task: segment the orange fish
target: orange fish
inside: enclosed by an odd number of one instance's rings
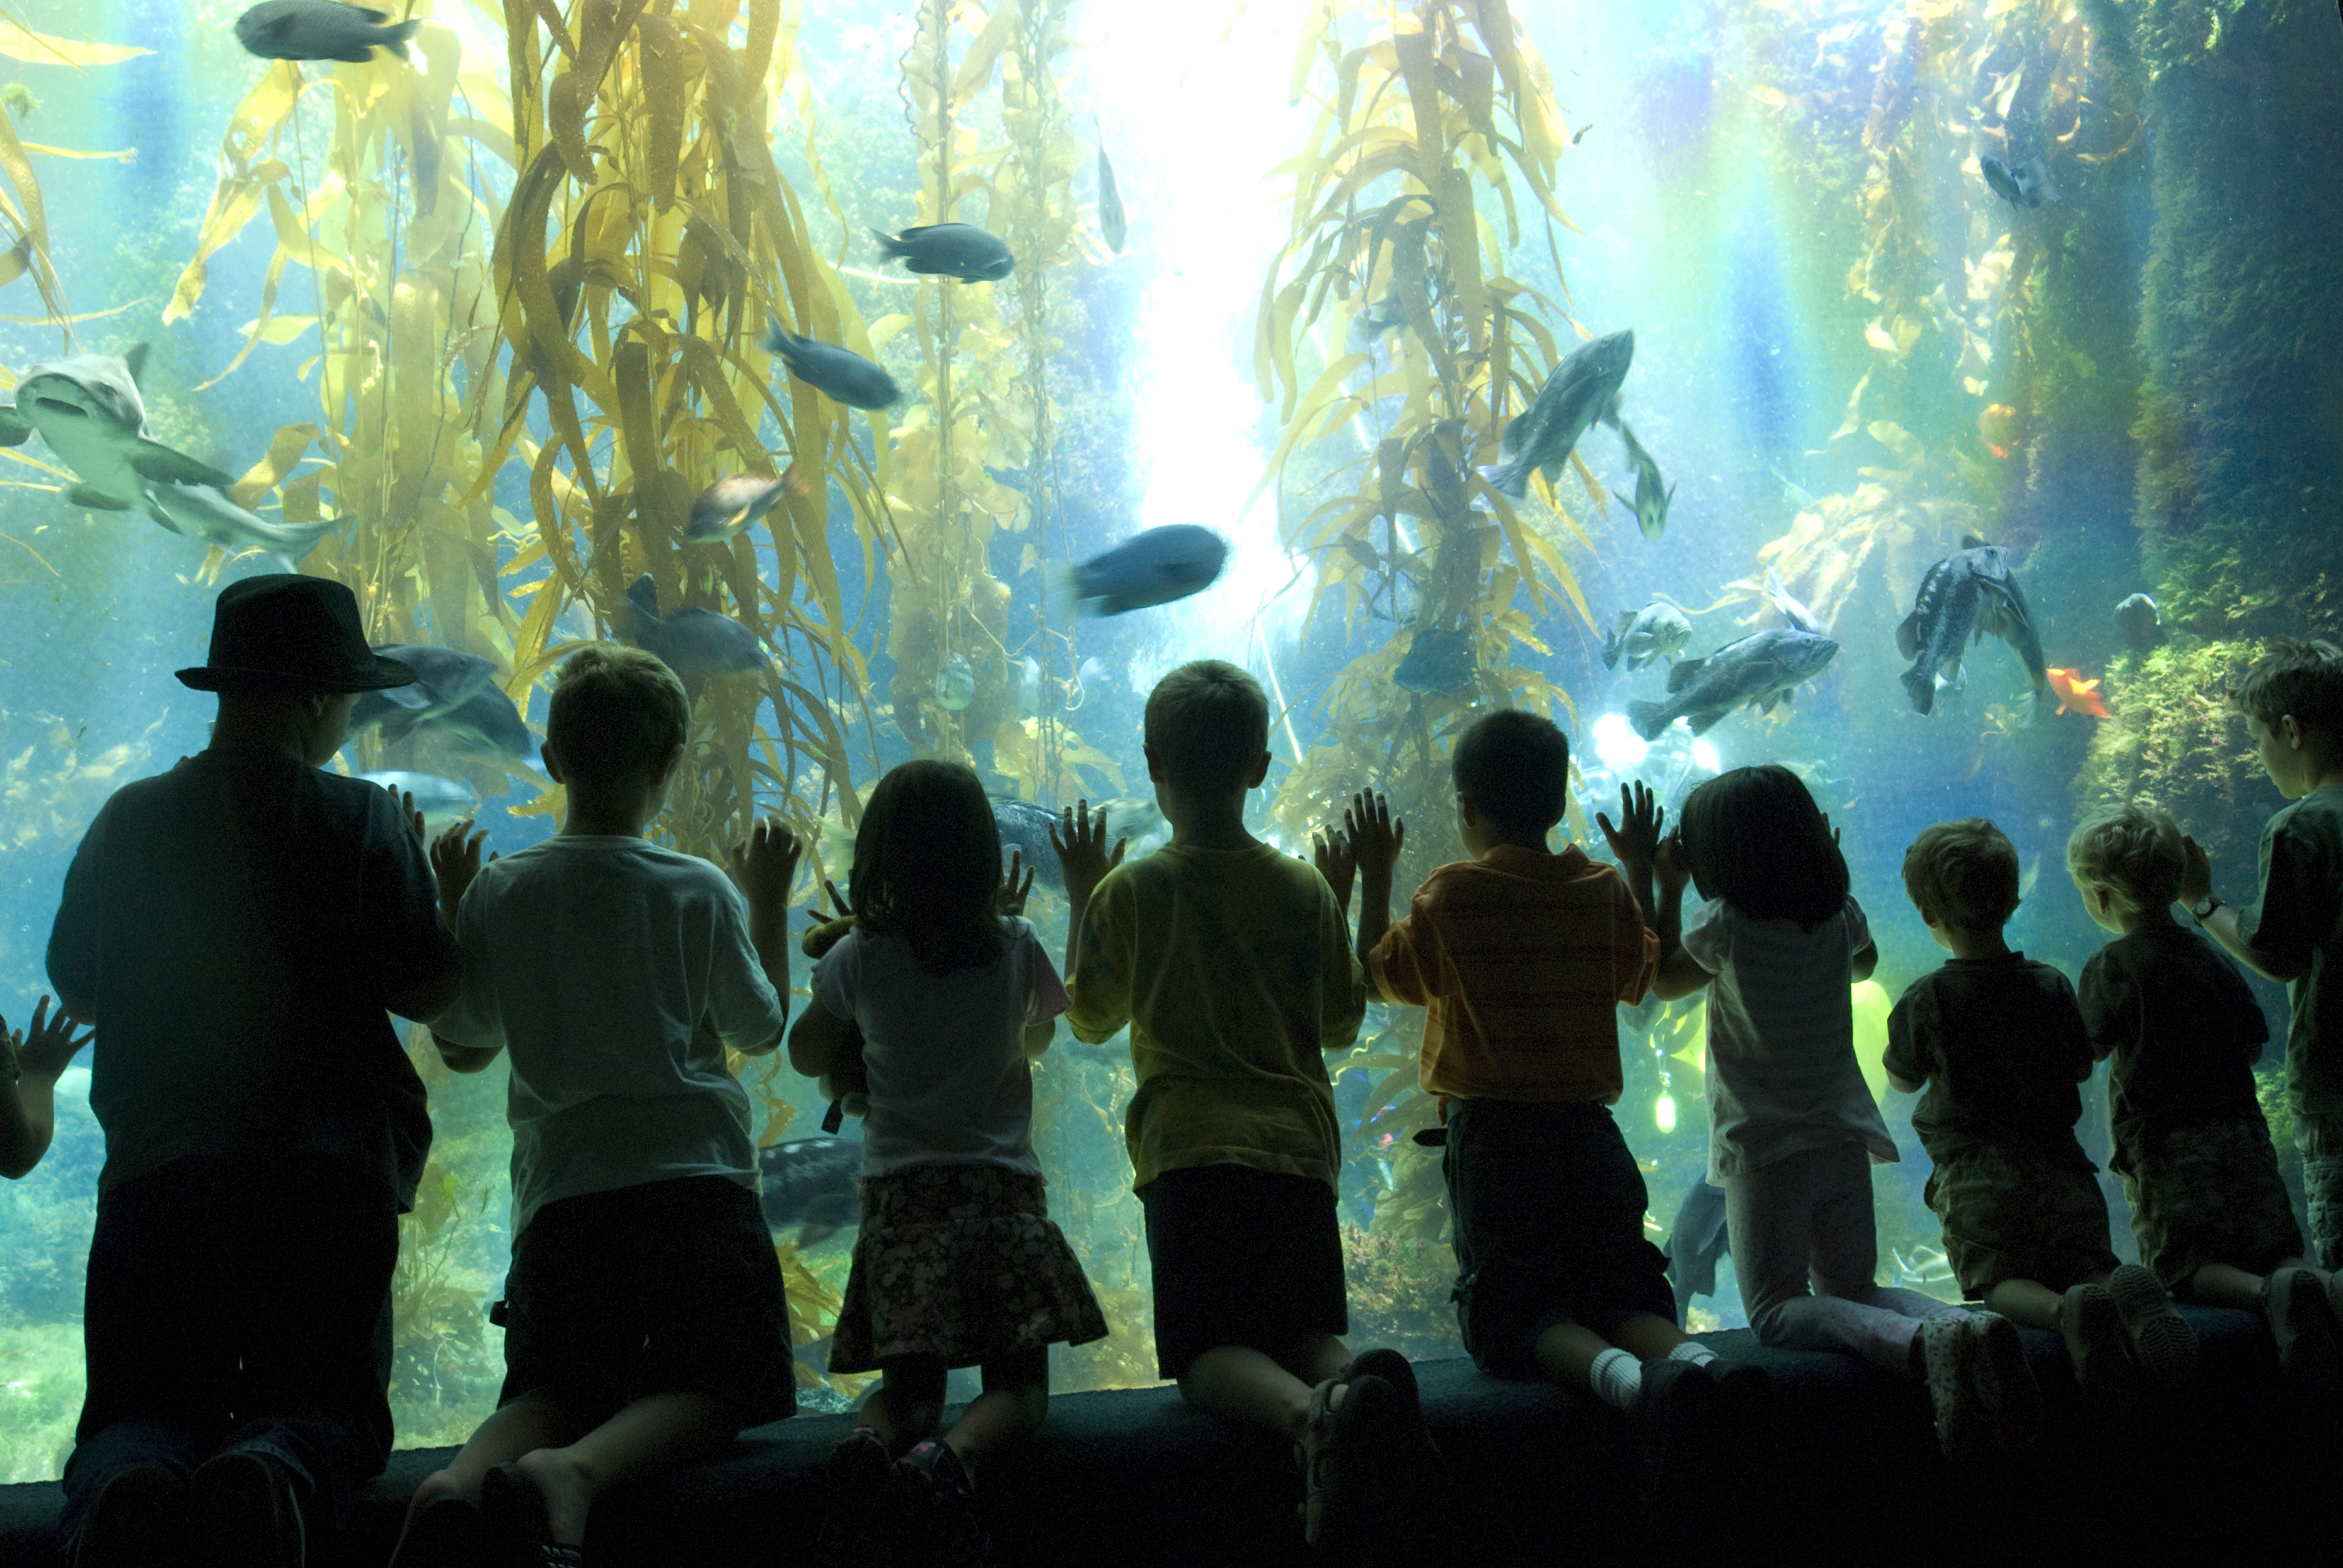
[[[1987,407],[1979,413],[1976,423],[1981,435],[1989,447],[1998,449],[1997,456],[2015,445],[2020,427],[2020,415],[2012,406],[1996,403]]]
[[[2063,714],[2071,710],[2099,719],[2110,718],[2111,714],[2097,692],[2101,678],[2081,678],[2079,669],[2049,667],[2045,670],[2050,685],[2059,700],[2058,713]]]

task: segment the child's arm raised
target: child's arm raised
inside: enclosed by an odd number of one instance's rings
[[[1690,877],[1684,860],[1679,831],[1660,841],[1651,867],[1658,903],[1656,929],[1662,943],[1662,958],[1653,988],[1654,994],[1664,1000],[1675,1000],[1704,989],[1714,976],[1682,947],[1682,908],[1684,892]]]
[[[1673,1000],[1699,990],[1713,978],[1681,945],[1683,891],[1688,880],[1678,834],[1662,834],[1666,814],[1649,788],[1640,783],[1622,786],[1622,819],[1616,826],[1602,812],[1595,818],[1649,926],[1661,939],[1661,960],[1651,990],[1663,1000]]]
[[[467,819],[447,828],[429,846],[429,859],[437,885],[442,919],[450,932],[457,930],[462,899],[478,875],[483,863],[480,852],[487,834],[473,831],[473,820]],[[487,1070],[502,1048],[468,1046],[445,1037],[434,1030],[433,1041],[444,1064],[459,1074],[474,1074]],[[488,859],[492,861],[498,857],[491,851]]]
[[[1355,879],[1356,860],[1347,834],[1339,829],[1328,829],[1314,834],[1312,839],[1313,863],[1333,893],[1345,922],[1349,920],[1350,903]]]
[[[74,1033],[80,1026],[61,1006],[53,1017],[49,1016],[50,997],[43,995],[25,1031],[13,1033],[0,1018],[0,1063],[16,1081],[0,1085],[0,1175],[15,1181],[33,1171],[47,1150],[54,1133],[54,1092],[55,1081],[95,1030]]]
[[[1111,855],[1107,850],[1108,816],[1102,809],[1093,818],[1085,799],[1062,813],[1061,820],[1050,828],[1050,840],[1060,859],[1070,906],[1065,979],[1069,986],[1073,982],[1080,934],[1090,900],[1107,874],[1121,863],[1128,847],[1126,839],[1116,839]]]
[[[735,879],[749,906],[749,938],[767,978],[779,1000],[785,1027],[789,996],[788,910],[787,896],[803,851],[799,839],[776,818],[767,817],[754,824],[749,840],[730,851]],[[744,1054],[758,1055],[769,1052],[780,1043],[783,1032],[779,1029],[769,1040],[742,1048]]]
[[[2318,878],[2298,876],[2300,856],[2289,853],[2288,842],[2281,839],[2268,845],[2267,874],[2252,911],[2250,930],[2237,908],[2219,901],[2197,923],[2242,965],[2266,979],[2284,984],[2309,971],[2315,935],[2333,929],[2335,891]],[[2185,866],[2177,898],[2192,912],[2214,894],[2208,855],[2193,837],[2184,839]]]
[[[1359,879],[1362,899],[1355,947],[1361,963],[1373,977],[1372,955],[1390,928],[1393,868],[1404,843],[1404,820],[1393,818],[1386,796],[1363,791],[1355,795],[1344,814],[1344,835]],[[1347,887],[1341,890],[1347,908]]]

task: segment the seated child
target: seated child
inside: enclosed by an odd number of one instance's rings
[[[2288,984],[2291,1007],[2287,1050],[2287,1094],[2294,1142],[2302,1154],[2311,1251],[2321,1269],[2343,1271],[2343,649],[2327,642],[2279,638],[2247,671],[2229,699],[2245,718],[2263,767],[2290,805],[2268,819],[2260,843],[2259,891],[2250,909],[2232,909],[2213,893],[2208,858],[2191,839],[2178,898],[2207,932],[2236,959],[2264,977]]]
[[[819,1543],[825,1562],[844,1568],[906,1562],[972,1568],[987,1559],[971,1481],[986,1456],[1035,1431],[1047,1412],[1050,1344],[1102,1339],[1107,1325],[1078,1261],[1047,1211],[1044,1180],[1031,1144],[1031,1060],[1046,1050],[1068,999],[1022,906],[1032,872],[1003,888],[999,829],[980,779],[966,766],[917,759],[887,772],[862,809],[850,886],[852,923],[823,954],[789,1049],[796,1070],[837,1086],[840,1070],[860,1076],[868,1095],[859,1236],[828,1362],[831,1372],[884,1372],[829,1465],[830,1502]],[[980,1365],[984,1391],[938,1439],[950,1368]]]
[[[2118,1262],[2109,1247],[2106,1200],[2073,1129],[2082,1111],[2077,1084],[2090,1075],[2093,1059],[2072,988],[2060,971],[2006,948],[2001,929],[2019,904],[2020,862],[2012,843],[1989,820],[1968,819],[1929,826],[1907,849],[1902,870],[1906,891],[1934,939],[1954,956],[1941,968],[1913,981],[1890,1014],[1885,1066],[1890,1083],[1902,1092],[1923,1092],[1912,1122],[1934,1164],[1925,1197],[1942,1222],[1946,1255],[1962,1292],[2020,1325],[2060,1332],[2080,1388],[2097,1408],[2120,1412],[2138,1402],[2140,1372],[2165,1387],[2185,1379],[2194,1365],[2196,1339],[2149,1274]]]
[[[1775,764],[1730,770],[1698,786],[1685,802],[1677,833],[1660,841],[1656,814],[1634,813],[1614,840],[1632,886],[1655,876],[1663,955],[1654,990],[1664,1000],[1707,990],[1711,1181],[1725,1191],[1729,1241],[1749,1320],[1762,1344],[1843,1351],[1926,1382],[1942,1449],[1956,1459],[1970,1455],[1986,1420],[2004,1446],[2022,1445],[2038,1422],[2039,1399],[2015,1327],[1996,1313],[1975,1314],[1912,1291],[1879,1286],[1870,1165],[1899,1158],[1854,1055],[1851,986],[1872,974],[1878,958],[1833,829],[1795,773]],[[1684,930],[1681,902],[1687,879],[1711,901]]]
[[[1351,1357],[1339,1336],[1347,1327],[1343,1259],[1334,1199],[1341,1163],[1333,1096],[1322,1053],[1347,1047],[1363,1018],[1365,991],[1342,912],[1322,874],[1253,839],[1242,824],[1245,797],[1269,767],[1267,698],[1246,673],[1209,659],[1177,668],[1151,692],[1145,709],[1145,758],[1173,839],[1163,849],[1125,865],[1121,844],[1107,854],[1105,819],[1079,806],[1053,832],[1070,896],[1069,1022],[1078,1039],[1101,1044],[1129,1022],[1138,1083],[1125,1129],[1150,1252],[1159,1368],[1192,1404],[1294,1439],[1305,1472],[1304,1536],[1326,1551],[1350,1553],[1379,1546],[1406,1499],[1420,1498],[1428,1459],[1407,1362],[1388,1350]]]
[[[2289,1379],[2311,1392],[2333,1392],[2338,1373],[2337,1335],[2325,1274],[2301,1262],[2302,1241],[2251,1073],[2268,1034],[2261,1010],[2234,964],[2207,940],[2179,925],[2170,913],[2187,865],[2185,839],[2170,815],[2153,808],[2124,805],[2097,811],[2079,824],[2067,843],[2067,865],[2091,918],[2119,936],[2087,961],[2079,988],[2082,1012],[2095,1056],[2113,1058],[2107,1087],[2114,1169],[2123,1175],[2141,1259],[2162,1284],[2190,1300],[2263,1312]]]
[[[45,994],[36,1005],[27,1030],[12,1031],[0,1018],[0,1175],[14,1181],[27,1175],[45,1154],[55,1131],[54,1095],[55,1083],[79,1050],[92,1040],[95,1031],[74,1032],[80,1025],[61,1007],[49,1017],[50,999]]]
[[[568,656],[552,694],[544,749],[546,771],[568,792],[560,834],[483,867],[470,823],[457,824],[432,846],[443,902],[465,957],[459,1000],[432,1027],[442,1057],[456,1071],[479,1071],[509,1048],[514,1247],[501,1312],[508,1372],[498,1406],[450,1463],[417,1486],[396,1562],[407,1568],[472,1563],[484,1535],[507,1563],[578,1563],[598,1494],[720,1451],[741,1430],[793,1413],[794,1371],[779,1264],[760,1209],[747,1097],[728,1070],[725,1051],[769,1052],[785,1023],[787,892],[799,856],[795,838],[769,819],[732,856],[738,887],[713,865],[645,840],[684,752],[689,706],[680,682],[656,657],[634,648],[593,643]]]
[[[1370,982],[1386,1001],[1426,1008],[1419,1082],[1439,1101],[1445,1127],[1443,1162],[1459,1271],[1456,1302],[1463,1344],[1483,1370],[1502,1377],[1542,1376],[1589,1390],[1643,1426],[1654,1482],[1669,1465],[1671,1443],[1709,1402],[1714,1352],[1679,1331],[1660,1252],[1645,1236],[1646,1183],[1609,1109],[1623,1092],[1616,1004],[1641,1001],[1658,962],[1659,940],[1623,877],[1571,845],[1552,852],[1546,839],[1564,815],[1571,771],[1567,739],[1549,719],[1511,709],[1483,716],[1457,741],[1452,762],[1462,839],[1475,859],[1433,870],[1399,923],[1390,921],[1393,867],[1404,835],[1381,798],[1357,797],[1344,819],[1363,890],[1357,943]]]

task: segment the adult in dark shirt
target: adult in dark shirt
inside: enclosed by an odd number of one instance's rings
[[[1932,825],[1908,849],[1903,870],[1908,895],[1950,961],[1911,984],[1890,1015],[1885,1070],[1898,1091],[1924,1091],[1913,1123],[1935,1165],[1926,1196],[1942,1222],[1948,1261],[1964,1292],[2022,1325],[2060,1332],[2085,1395],[2102,1409],[2123,1410],[2137,1403],[2143,1376],[2162,1385],[2183,1381],[2194,1368],[2196,1339],[2152,1274],[2120,1263],[2110,1248],[2106,1198],[2073,1130],[2082,1112],[2078,1086],[2094,1062],[2073,988],[2059,971],[2007,949],[2001,930],[2019,903],[2019,866],[2013,845],[1990,821],[1974,819]]]
[[[428,1020],[454,998],[457,950],[441,923],[418,822],[387,791],[321,770],[343,741],[357,692],[407,684],[414,672],[368,651],[349,590],[327,579],[277,574],[236,582],[219,595],[209,662],[178,678],[220,698],[209,749],[114,795],[87,830],[68,872],[46,959],[65,1007],[96,1026],[91,1102],[107,1140],[85,1294],[86,1397],[65,1483],[64,1539],[75,1568],[195,1560],[252,1568],[303,1563],[309,1535],[338,1523],[357,1486],[381,1471],[388,1452],[389,1281],[397,1253],[397,1217],[411,1201],[431,1137],[424,1091],[385,1010]]]
[[[2119,936],[2085,966],[2079,998],[2095,1055],[2113,1058],[2108,1081],[2113,1167],[2124,1177],[2141,1258],[2171,1290],[2187,1299],[2264,1312],[2289,1378],[2312,1393],[2335,1392],[2343,1363],[2326,1275],[2303,1262],[2304,1247],[2251,1072],[2268,1036],[2266,1020],[2234,962],[2204,937],[2179,926],[2171,914],[2186,868],[2186,841],[2177,823],[2162,810],[2128,805],[2096,812],[2078,825],[2067,846],[2068,866],[2092,919]]]

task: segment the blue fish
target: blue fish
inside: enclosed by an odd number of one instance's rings
[[[912,274],[949,276],[965,283],[1000,280],[1013,272],[1015,259],[1009,246],[997,236],[980,227],[958,222],[910,227],[893,236],[872,231],[887,260],[901,259]]]
[[[735,619],[701,608],[683,608],[665,617],[659,616],[654,579],[646,572],[629,588],[622,620],[626,636],[661,659],[679,675],[739,673],[765,668],[768,660],[754,633]]]
[[[417,728],[449,715],[486,688],[495,678],[496,668],[488,658],[449,648],[426,645],[384,645],[374,649],[379,656],[397,660],[416,670],[417,678],[407,686],[362,694],[353,708],[349,727],[352,735],[377,727],[384,740],[393,742],[405,739]]]
[[[769,327],[764,347],[781,359],[789,374],[845,406],[868,409],[882,408],[900,400],[901,394],[897,383],[882,367],[851,350],[809,337],[794,337],[776,325]]]
[[[1176,601],[1208,588],[1222,572],[1229,552],[1226,543],[1213,532],[1196,525],[1173,525],[1149,529],[1121,545],[1074,568],[1061,579],[1084,613],[1104,617]]]
[[[1623,330],[1583,346],[1554,368],[1525,413],[1509,421],[1501,438],[1499,465],[1481,470],[1483,477],[1498,492],[1515,501],[1524,498],[1530,474],[1536,470],[1553,483],[1581,437],[1599,420],[1616,424],[1618,393],[1633,362],[1634,332]]]

